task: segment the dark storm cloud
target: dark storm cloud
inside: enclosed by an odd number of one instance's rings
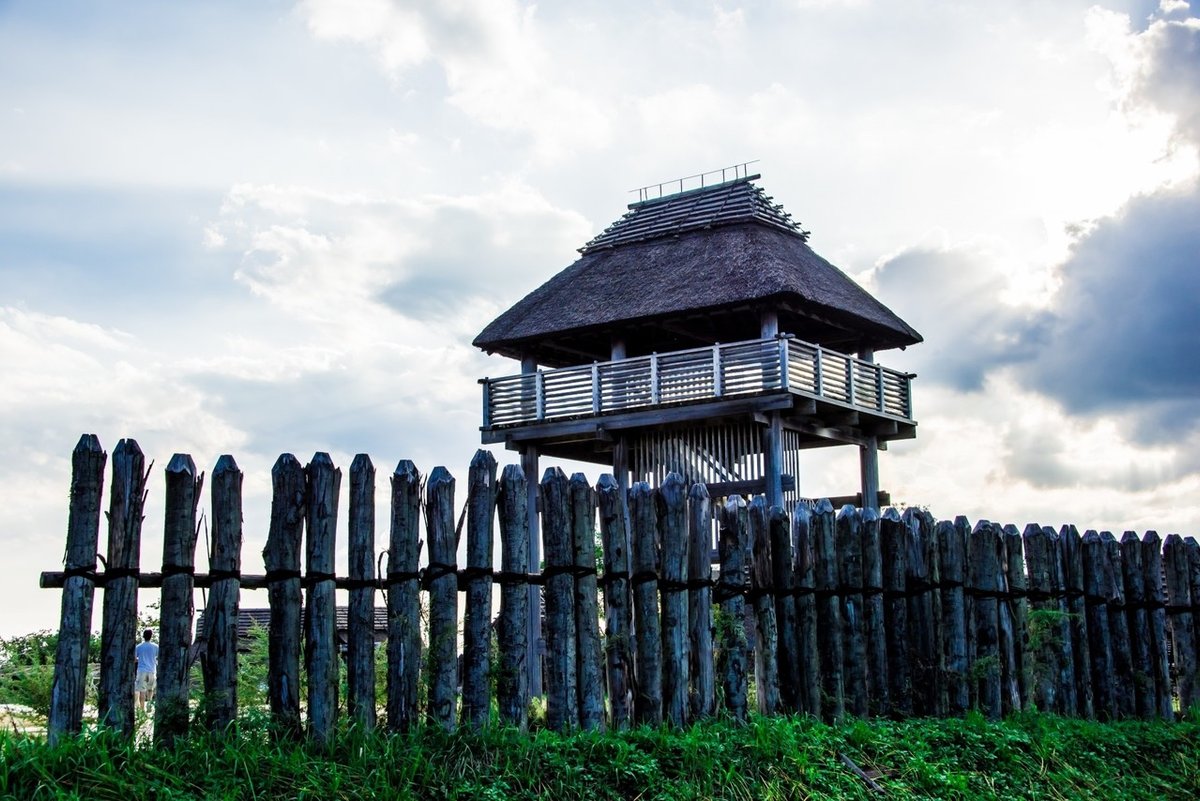
[[[1161,193],[1132,201],[1120,215],[1102,221],[1074,249],[1062,271],[1063,283],[1056,299],[1056,313],[1041,348],[1022,372],[1035,389],[1062,402],[1071,411],[1086,414],[1097,412],[1134,412],[1138,437],[1159,440],[1177,427],[1194,428],[1200,421],[1200,192],[1194,185],[1187,191]]]

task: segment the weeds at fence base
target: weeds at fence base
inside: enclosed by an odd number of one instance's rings
[[[681,730],[643,727],[624,732],[557,734],[543,729],[529,734],[497,727],[478,734],[427,725],[400,736],[340,729],[327,754],[273,736],[265,714],[247,714],[222,738],[195,733],[168,750],[122,742],[107,733],[94,731],[51,747],[39,738],[0,733],[0,797],[28,799],[79,798],[205,798],[308,799],[387,798],[473,799],[780,798],[847,799],[880,797],[839,758],[844,753],[893,798],[1005,798],[1154,799],[1195,797],[1200,790],[1200,720],[1194,715],[1176,724],[1133,722],[1106,724],[1029,713],[992,724],[976,713],[961,719],[853,722],[833,727],[808,718],[752,717],[744,726],[718,719]]]

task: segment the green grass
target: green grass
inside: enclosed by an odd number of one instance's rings
[[[237,732],[224,737],[192,736],[170,751],[119,743],[97,732],[50,747],[41,739],[0,733],[0,797],[26,799],[342,799],[373,798],[602,800],[607,799],[853,799],[880,798],[838,760],[845,753],[897,799],[1190,799],[1200,796],[1200,725],[1194,721],[1173,724],[1130,722],[1103,724],[1028,714],[995,724],[973,715],[963,720],[918,720],[902,722],[851,722],[835,728],[809,719],[755,718],[743,727],[715,720],[680,731],[643,728],[621,733],[525,734],[498,728],[479,734],[424,728],[403,736],[341,732],[327,755],[301,745],[274,743],[263,720],[243,717]]]

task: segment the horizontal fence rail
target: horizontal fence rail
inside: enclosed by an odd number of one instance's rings
[[[209,486],[216,542],[206,571],[195,570],[197,510],[203,483],[190,457],[176,454],[166,470],[166,533],[161,571],[142,572],[138,543],[149,474],[136,441],[123,439],[113,454],[108,555],[101,570],[96,555],[106,454],[89,434],[74,452],[66,570],[42,574],[42,585],[64,589],[49,736],[56,738],[81,731],[93,591],[104,590],[99,723],[132,738],[133,643],[113,636],[134,631],[138,589],[164,588],[154,740],[168,745],[195,721],[220,735],[237,716],[238,593],[264,584],[270,589],[270,713],[281,735],[326,745],[341,715],[369,729],[383,710],[387,728],[510,725],[527,728],[531,670],[545,676],[546,725],[557,730],[687,723],[719,713],[743,721],[754,698],[759,714],[806,714],[829,720],[856,717],[958,716],[975,709],[992,719],[1030,708],[1092,719],[1174,718],[1200,711],[1200,545],[1189,536],[1086,531],[941,520],[922,510],[834,508],[828,499],[786,510],[736,495],[720,501],[673,472],[656,488],[637,481],[626,491],[609,475],[596,482],[549,467],[534,490],[545,561],[537,573],[527,559],[530,476],[480,450],[469,465],[465,505],[455,502],[455,478],[442,466],[423,477],[411,461],[400,461],[390,479],[391,510],[386,558],[376,559],[373,465],[363,453],[352,461],[345,521],[339,513],[340,470],[321,452],[305,466],[285,453],[272,470],[271,526],[261,574],[241,572],[241,472],[230,455],[218,459]],[[375,698],[374,637],[381,589],[387,602],[386,701]],[[541,592],[545,646],[542,664],[526,662],[530,586]],[[204,707],[190,708],[187,653],[204,652]],[[347,652],[337,650],[334,588],[350,591]],[[333,575],[339,527],[348,527],[349,576]],[[195,646],[192,591],[212,587]],[[302,632],[307,705],[299,704]],[[339,700],[337,688],[343,660],[350,697]],[[719,570],[713,570],[713,525],[718,529]],[[460,562],[459,537],[466,531],[465,563]]]
[[[715,345],[708,347],[541,371],[498,378],[483,378],[484,428],[494,428],[644,409],[656,406],[707,401],[772,391],[787,391],[906,421],[912,421],[911,375],[789,337],[784,337]]]

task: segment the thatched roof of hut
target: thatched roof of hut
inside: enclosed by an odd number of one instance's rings
[[[487,326],[473,342],[479,348],[517,358],[531,354],[543,365],[556,366],[608,359],[614,334],[624,339],[630,355],[759,337],[759,311],[777,309],[781,330],[836,349],[846,350],[899,348],[922,341],[920,334],[806,244],[807,234],[749,178],[629,205],[631,211],[582,248],[580,259],[539,287]]]

